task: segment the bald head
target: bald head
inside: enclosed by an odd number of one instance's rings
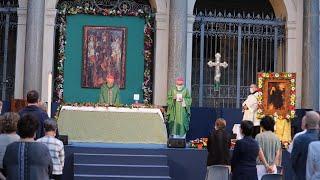
[[[314,111],[309,111],[305,113],[307,114],[303,117],[304,122],[305,120],[305,125],[306,129],[318,129],[319,127],[319,125],[320,117],[318,113]]]

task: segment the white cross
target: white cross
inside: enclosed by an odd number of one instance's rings
[[[221,63],[220,60],[221,60],[221,56],[220,53],[216,53],[215,56],[215,60],[214,62],[211,60],[207,63],[209,67],[211,67],[215,66],[215,76],[214,78],[215,82],[219,84],[220,82],[221,73],[220,71],[220,67],[227,68],[228,66],[229,65],[225,62]]]

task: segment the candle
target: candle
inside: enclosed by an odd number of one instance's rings
[[[47,103],[48,103],[47,110],[48,117],[51,117],[51,107],[52,93],[51,94],[52,90],[52,74],[51,71],[48,75],[48,93],[47,98],[48,96]]]

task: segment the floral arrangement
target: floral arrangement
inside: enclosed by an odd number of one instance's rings
[[[271,115],[273,116],[275,120],[280,119],[287,119],[287,120],[291,119],[295,117],[295,112],[296,92],[296,74],[294,73],[280,72],[282,73],[258,73],[258,90],[259,94],[257,100],[258,98],[258,118],[260,119],[265,116],[264,104],[267,100],[265,97],[267,96],[263,96],[263,90],[265,81],[268,80],[274,79],[279,80],[285,80],[289,81],[289,102],[287,107],[286,105],[287,110],[285,115],[281,115],[277,113],[279,112],[275,112]]]
[[[196,148],[200,149],[207,148],[208,138],[201,138],[199,139],[191,140],[190,143],[190,147],[192,148]]]
[[[66,17],[70,15],[83,14],[97,15],[108,16],[131,16],[140,17],[145,19],[144,34],[144,58],[145,62],[144,73],[144,81],[142,87],[144,94],[144,104],[152,103],[152,78],[153,44],[153,15],[150,9],[142,9],[134,10],[126,7],[126,6],[115,8],[109,9],[105,8],[101,8],[92,2],[83,0],[78,0],[76,1],[66,1],[59,4],[57,8],[58,10],[57,22],[58,28],[58,40],[59,44],[57,58],[57,67],[54,80],[55,82],[54,99],[59,103],[63,102],[64,64],[65,59],[66,61],[65,51],[65,47],[67,43],[66,38],[66,26],[67,24]]]

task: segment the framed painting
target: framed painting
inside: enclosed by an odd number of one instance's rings
[[[277,117],[281,119],[290,119],[294,118],[295,113],[295,109],[296,91],[295,92],[296,74],[294,73],[288,73],[282,72],[284,73],[258,73],[258,91],[259,89],[258,103],[259,107],[258,112],[258,116],[262,117],[266,115],[270,115],[274,117]]]
[[[115,84],[120,88],[125,88],[126,56],[126,37],[127,29],[122,27],[95,26],[84,26],[83,45],[83,55],[82,76],[81,81],[82,87],[87,88],[100,88],[102,84],[106,82],[106,78],[109,74],[115,76]]]

